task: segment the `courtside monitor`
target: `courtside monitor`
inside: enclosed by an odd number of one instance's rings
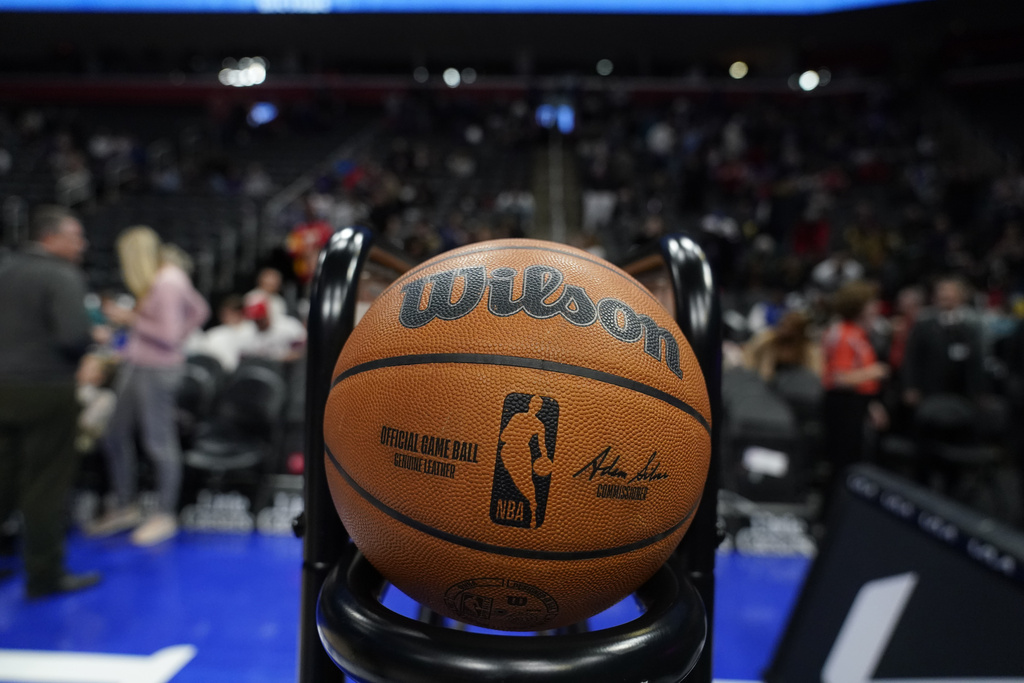
[[[869,466],[852,467],[834,505],[828,536],[811,571],[765,679],[766,683],[893,683],[900,682],[1024,683],[1024,534],[898,477]]]

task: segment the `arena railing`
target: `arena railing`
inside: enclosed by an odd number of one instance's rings
[[[295,521],[296,533],[303,537],[303,554],[298,683],[332,683],[346,680],[345,675],[367,683],[433,683],[437,681],[589,683],[596,680],[710,683],[715,551],[718,544],[717,515],[721,341],[719,304],[711,269],[701,248],[686,236],[672,235],[662,239],[656,253],[626,265],[626,271],[645,281],[674,314],[695,353],[707,382],[713,417],[711,464],[700,507],[688,532],[667,563],[634,595],[647,611],[631,622],[592,632],[572,628],[550,635],[524,638],[466,632],[445,627],[427,614],[421,622],[393,613],[379,602],[387,583],[352,544],[336,512],[328,487],[324,465],[323,418],[334,364],[355,323],[359,297],[367,298],[365,272],[384,269],[399,275],[411,266],[402,259],[374,247],[368,229],[348,228],[337,232],[322,255],[310,301],[307,383],[305,512]]]

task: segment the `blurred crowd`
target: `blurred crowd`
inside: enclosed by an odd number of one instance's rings
[[[547,201],[534,184],[553,142],[569,150],[579,182],[567,184],[567,202],[579,202],[580,224],[570,228],[569,241],[620,262],[634,258],[668,232],[686,232],[702,244],[717,273],[724,309],[727,446],[753,438],[743,425],[743,397],[758,396],[754,418],[764,418],[766,401],[779,401],[800,451],[814,455],[801,465],[812,485],[827,492],[842,465],[870,457],[1018,523],[1024,518],[1020,483],[1024,452],[1024,359],[1024,177],[1016,155],[993,147],[941,99],[877,93],[821,97],[699,95],[654,104],[613,93],[576,95],[577,130],[559,135],[538,125],[531,99],[464,99],[408,94],[389,98],[360,142],[309,177],[307,187],[263,228],[278,236],[275,254],[261,254],[265,269],[242,273],[212,294],[216,315],[191,283],[192,256],[143,225],[123,230],[114,243],[124,290],[90,294],[87,320],[60,361],[62,390],[74,386],[82,409],[72,447],[104,454],[112,504],[89,531],[98,535],[130,529],[141,546],[174,537],[186,454],[241,446],[280,465],[286,414],[302,415],[301,393],[286,386],[300,371],[306,339],[303,303],[321,251],[335,231],[351,225],[367,225],[383,246],[415,262],[464,244],[505,237],[541,236]],[[188,139],[163,148],[109,126],[77,129],[32,108],[0,120],[0,178],[18,168],[45,168],[59,207],[40,207],[30,228],[28,251],[2,255],[1,276],[12,277],[41,258],[79,264],[87,244],[59,242],[89,231],[66,206],[82,210],[127,188],[145,193],[211,193],[264,199],[279,188],[258,163],[187,153]],[[238,139],[265,133],[239,122],[240,109],[206,114],[208,135]],[[134,430],[139,428],[158,500],[145,511],[139,505]],[[39,330],[9,329],[2,354],[26,353]],[[61,571],[53,558],[37,582],[40,593],[62,589]],[[53,378],[0,363],[4,379],[32,384]],[[264,412],[272,429],[252,442],[255,426],[243,417]],[[303,125],[326,126],[330,108],[311,108]],[[68,292],[84,285],[71,275]]]
[[[280,188],[263,163],[248,150],[299,136],[333,131],[344,118],[339,104],[333,100],[301,100],[282,107],[262,102],[261,116],[253,117],[253,105],[213,100],[205,107],[183,105],[164,109],[148,108],[0,106],[0,178],[21,178],[44,186],[28,188],[31,194],[45,193],[37,198],[85,210],[99,203],[115,201],[122,194],[200,194],[265,199]]]
[[[1024,407],[1024,329],[1024,177],[1016,150],[996,147],[984,134],[985,120],[970,121],[940,96],[881,91],[828,98],[708,94],[677,99],[665,107],[613,97],[582,97],[577,153],[584,184],[582,231],[601,242],[610,254],[627,260],[668,232],[683,231],[700,242],[714,265],[722,293],[726,333],[725,366],[754,373],[790,410],[801,450],[814,454],[801,476],[830,490],[828,474],[855,460],[873,458],[974,503],[987,496],[989,510],[1018,522],[1024,520],[1020,485],[1024,439],[1014,416]],[[967,492],[962,485],[970,478],[987,480]]]
[[[997,150],[978,133],[984,122],[965,122],[948,106],[921,96],[868,94],[824,98],[746,97],[731,100],[719,95],[675,99],[670,106],[616,105],[613,98],[583,98],[578,150],[585,185],[583,230],[600,234],[612,254],[625,255],[631,245],[648,241],[667,230],[682,229],[699,236],[718,265],[724,287],[739,292],[768,288],[796,291],[808,285],[831,292],[844,276],[866,276],[881,283],[883,299],[891,300],[900,288],[951,270],[962,274],[972,285],[1002,302],[1024,292],[1024,236],[1021,229],[1024,180],[1015,157],[1009,150]]]
[[[207,480],[239,465],[267,473],[279,462],[278,423],[284,420],[286,368],[302,357],[306,339],[305,324],[287,315],[279,293],[281,278],[277,270],[263,269],[253,289],[242,296],[228,295],[220,307],[220,323],[202,331],[211,309],[191,281],[191,257],[147,226],[133,226],[120,232],[115,243],[126,294],[87,295],[81,263],[88,246],[88,234],[78,216],[64,206],[42,205],[34,208],[28,242],[0,259],[0,515],[0,537],[6,550],[12,537],[22,537],[28,598],[87,589],[102,578],[95,572],[75,574],[64,565],[65,502],[77,480],[81,456],[100,455],[109,492],[106,509],[86,522],[85,533],[97,537],[130,531],[132,544],[151,547],[176,537],[187,469],[201,471]],[[144,507],[139,493],[143,480],[156,490],[152,504]],[[141,475],[139,452],[145,455],[147,477]],[[20,513],[21,524],[12,529],[14,512]],[[244,368],[246,362],[259,364],[255,372]],[[0,579],[14,574],[4,566]]]
[[[348,156],[338,160],[317,177],[311,188],[281,215],[282,231],[289,230],[285,245],[300,281],[309,280],[317,251],[334,230],[353,225],[370,227],[385,247],[419,261],[446,250],[477,241],[524,236],[533,233],[535,204],[531,183],[533,145],[538,135],[531,108],[523,100],[501,101],[474,101],[398,94],[386,101],[376,132],[368,143]]]

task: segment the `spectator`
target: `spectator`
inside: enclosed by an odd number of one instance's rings
[[[825,440],[824,452],[831,461],[832,477],[825,494],[830,495],[844,469],[863,458],[865,449],[864,432],[866,418],[870,416],[872,424],[880,430],[887,425],[887,414],[877,399],[881,388],[881,381],[889,376],[889,367],[877,360],[875,351],[868,339],[868,331],[878,313],[877,289],[870,283],[858,281],[843,286],[833,297],[833,309],[840,319],[827,330],[823,340],[825,359],[823,383],[826,392],[823,409]]]
[[[913,410],[902,400],[903,388],[904,362],[906,358],[907,346],[911,330],[920,316],[925,300],[924,290],[916,285],[901,289],[897,294],[896,309],[890,319],[891,332],[888,353],[889,364],[893,372],[892,380],[886,390],[886,402],[892,422],[891,428],[894,432],[905,433],[909,430],[913,419]]]
[[[357,198],[351,188],[343,186],[340,195],[336,200],[332,209],[331,218],[331,224],[337,229],[354,226],[365,220],[368,214],[367,208]]]
[[[286,248],[293,261],[294,274],[301,285],[305,286],[309,284],[314,276],[320,252],[325,247],[333,233],[331,226],[314,212],[307,197],[305,204],[305,220],[294,227],[286,239]]]
[[[906,352],[906,347],[910,332],[919,317],[925,301],[924,291],[919,286],[908,286],[897,293],[896,310],[890,320],[891,328],[891,336],[889,352],[889,363],[894,371],[899,371],[902,367]]]
[[[111,305],[105,312],[110,321],[130,327],[124,362],[117,380],[118,403],[104,442],[118,506],[90,528],[93,535],[106,535],[133,528],[132,543],[142,546],[156,545],[177,535],[176,511],[182,476],[181,458],[175,419],[176,392],[183,375],[185,358],[183,350],[187,337],[207,319],[210,310],[202,297],[193,287],[186,272],[174,263],[161,260],[161,244],[156,232],[140,225],[123,232],[116,242],[123,278],[138,301],[134,310]],[[155,466],[159,499],[157,512],[143,522],[141,512],[135,501],[137,491],[135,439],[135,426],[140,427],[143,446]]]
[[[77,206],[91,202],[94,197],[93,178],[84,157],[81,153],[76,152],[69,155],[62,171],[57,179],[55,187],[55,193],[61,203],[67,206]]]
[[[257,287],[246,294],[246,298],[261,294],[266,297],[271,318],[276,319],[287,315],[287,308],[285,300],[280,294],[282,283],[282,277],[281,272],[274,268],[267,267],[260,270],[257,279]]]
[[[26,591],[30,599],[84,589],[101,581],[99,573],[72,574],[66,568],[64,559],[65,505],[78,465],[74,441],[79,408],[75,394],[75,369],[91,341],[89,319],[84,305],[85,289],[83,277],[77,266],[87,245],[80,221],[61,207],[42,206],[33,215],[29,245],[0,265],[0,525],[16,510],[21,510],[24,522],[24,565],[27,577]]]
[[[808,334],[809,318],[803,313],[796,310],[785,314],[775,327],[762,332],[750,340],[744,347],[744,365],[749,369],[756,371],[764,381],[770,382],[780,369],[801,367],[810,370],[820,377],[823,372],[824,361],[820,345],[814,342]]]
[[[772,283],[767,289],[759,300],[752,305],[747,317],[747,326],[752,333],[758,334],[778,325],[787,313],[786,294],[785,290],[777,284]]]
[[[270,195],[274,191],[275,187],[273,182],[269,175],[260,163],[256,162],[251,162],[246,168],[242,180],[242,192],[245,196],[256,199],[264,198]]]
[[[225,298],[218,310],[218,317],[220,324],[198,335],[187,349],[189,353],[206,354],[218,360],[225,371],[229,373],[234,371],[238,366],[242,349],[246,339],[255,334],[255,324],[245,318],[242,297],[233,294]]]
[[[983,392],[985,382],[983,360],[982,337],[980,322],[974,312],[966,306],[968,295],[968,285],[958,277],[944,277],[934,287],[934,309],[915,322],[908,336],[903,369],[904,402],[915,407],[927,396],[942,393],[974,398]]]
[[[304,351],[307,335],[305,328],[298,319],[286,315],[275,318],[270,314],[270,303],[264,294],[256,294],[245,297],[244,316],[255,324],[255,329],[250,329],[243,339],[240,352],[243,357],[248,356],[283,362],[289,362],[299,359]]]
[[[79,452],[86,453],[92,451],[96,443],[105,433],[116,406],[116,392],[109,387],[112,371],[112,361],[96,353],[90,353],[83,358],[76,376],[77,386],[77,399],[82,409],[77,423],[78,429],[75,445]]]
[[[1008,375],[1008,388],[1007,393],[1012,414],[1024,415],[1024,320],[1018,320],[1015,330],[1010,337],[1006,346],[1006,356]],[[1016,460],[1018,468],[1024,473],[1024,421],[1018,419],[1010,421],[1009,440],[1012,453],[1011,457]]]
[[[834,292],[844,285],[858,280],[864,276],[864,267],[844,251],[837,251],[815,266],[811,274],[811,281],[822,290],[826,292]]]

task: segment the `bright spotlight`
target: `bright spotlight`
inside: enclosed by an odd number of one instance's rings
[[[273,104],[269,102],[258,102],[253,104],[247,116],[247,121],[251,127],[255,128],[271,122],[277,117],[278,113],[277,107]]]
[[[477,78],[477,73],[475,69],[471,67],[467,67],[462,70],[461,75],[461,81],[466,84],[469,85],[473,84]]]
[[[601,76],[609,76],[613,72],[614,66],[612,61],[608,59],[602,59],[597,62],[596,69],[597,73]]]
[[[413,77],[416,82],[421,84],[426,83],[429,78],[429,72],[426,67],[421,66],[415,68],[413,72]]]
[[[262,84],[266,80],[267,70],[267,61],[261,57],[246,57],[236,61],[230,57],[222,61],[223,68],[218,74],[218,79],[222,84],[237,87],[245,87]]]
[[[560,132],[567,135],[573,132],[575,125],[575,113],[572,107],[568,105],[560,105],[557,109],[556,114],[557,122],[557,126]]]
[[[551,128],[555,125],[557,117],[556,109],[553,105],[545,103],[538,106],[536,110],[535,118],[538,125],[545,128]]]
[[[459,71],[454,68],[448,68],[443,73],[442,77],[446,85],[451,88],[456,88],[460,85],[461,79]]]
[[[744,78],[748,73],[748,65],[742,61],[737,61],[729,66],[729,75],[736,80]]]
[[[254,61],[247,69],[248,78],[252,84],[257,85],[262,84],[266,78],[266,68],[261,64]]]
[[[799,77],[798,84],[801,90],[808,92],[819,86],[820,78],[817,72],[812,70],[804,71]]]

